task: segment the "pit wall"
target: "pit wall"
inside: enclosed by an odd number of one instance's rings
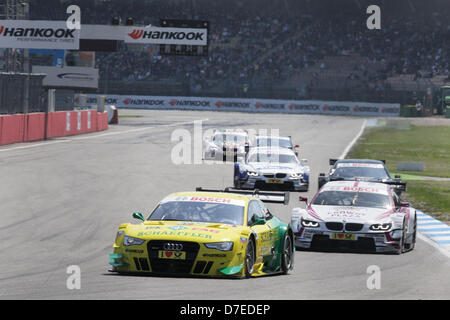
[[[97,110],[84,110],[82,111],[71,111],[51,112],[46,115],[45,113],[37,113],[6,115],[0,115],[0,145],[12,144],[13,143],[37,141],[47,138],[52,138],[102,131],[108,129],[108,113],[98,113]]]

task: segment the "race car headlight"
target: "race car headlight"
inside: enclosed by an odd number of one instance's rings
[[[386,223],[382,224],[374,224],[370,226],[370,230],[377,231],[385,231],[389,230],[392,226],[392,224],[390,223]]]
[[[223,251],[231,251],[233,248],[233,242],[216,242],[214,243],[205,243],[205,246],[210,249],[215,249]]]
[[[303,174],[301,173],[293,173],[289,176],[292,178],[302,178]]]
[[[132,237],[126,236],[125,235],[123,243],[125,245],[123,246],[139,245],[145,242],[145,240]]]
[[[302,220],[301,223],[303,227],[310,227],[314,228],[319,227],[319,223],[315,221],[307,220]]]
[[[259,175],[258,172],[252,171],[247,171],[247,174],[250,176],[258,176]]]

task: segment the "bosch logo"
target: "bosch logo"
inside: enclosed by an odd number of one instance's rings
[[[169,251],[181,251],[183,249],[183,245],[179,243],[165,243],[163,247],[164,250]]]

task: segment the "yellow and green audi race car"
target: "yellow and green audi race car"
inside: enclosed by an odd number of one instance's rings
[[[221,190],[204,190],[198,187],[196,192],[185,192],[172,194],[163,199],[149,215],[146,220],[141,213],[134,213],[133,217],[142,220],[139,224],[124,223],[119,226],[114,245],[114,251],[110,256],[109,262],[112,266],[112,272],[125,273],[142,273],[246,278],[276,273],[287,274],[293,267],[294,258],[293,233],[291,227],[272,215],[263,202],[280,203],[288,204],[289,194],[285,193],[241,191],[229,189]]]

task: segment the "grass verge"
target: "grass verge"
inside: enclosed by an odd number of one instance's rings
[[[402,175],[402,180],[406,181],[408,191],[404,194],[403,198],[408,201],[415,207],[434,216],[443,221],[450,221],[450,181],[438,181],[422,180],[418,176],[425,176],[450,178],[450,126],[416,126],[404,123],[400,126],[396,126],[396,120],[386,120],[378,127],[368,128],[358,142],[348,154],[347,158],[364,158],[386,160],[386,164],[390,172]],[[425,168],[424,172],[401,172],[397,170],[397,162],[424,162]]]

